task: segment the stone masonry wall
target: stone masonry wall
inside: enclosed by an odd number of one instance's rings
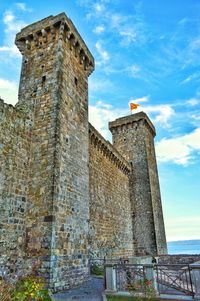
[[[165,249],[165,237],[153,141],[149,134],[149,121],[146,115],[131,117],[137,119],[129,121],[130,115],[112,123],[111,127],[114,140],[114,146],[104,139],[88,122],[88,77],[94,69],[94,60],[90,52],[71,21],[64,13],[49,17],[24,28],[16,37],[16,44],[23,55],[19,94],[19,101],[15,107],[6,104],[0,99],[0,263],[1,273],[11,277],[28,272],[34,260],[41,262],[40,273],[46,278],[48,286],[57,292],[81,284],[89,275],[89,257],[118,257],[131,256],[141,251],[145,253],[163,253]]]
[[[129,191],[129,180],[128,175],[130,171],[130,166],[110,144],[90,125],[90,146],[89,150],[90,156],[90,252],[92,257],[98,257],[103,258],[104,256],[111,257],[116,257],[131,256],[134,254],[133,245],[132,213]]]
[[[162,254],[167,254],[165,229],[164,224],[163,212],[162,207],[160,191],[159,186],[159,182],[157,166],[156,161],[155,149],[152,130],[151,132],[150,127],[146,134],[147,158],[149,175],[149,177],[151,190],[151,194],[153,211],[154,224],[157,249],[157,253],[161,255]]]
[[[27,204],[27,187],[29,175],[29,155],[30,129],[31,125],[30,121],[22,111],[18,110],[11,105],[7,105],[0,98],[0,276],[4,275],[9,278],[13,278],[18,274],[22,274],[27,272],[27,267],[24,266],[26,253],[26,226]]]
[[[188,255],[181,254],[177,255],[165,255],[158,257],[158,263],[161,264],[188,264],[197,263],[197,261],[199,265],[200,261],[200,255]]]
[[[53,225],[52,255],[52,264],[54,271],[52,282],[55,290],[65,289],[77,285],[85,280],[89,275],[89,247],[88,243],[89,223],[89,164],[88,141],[88,76],[91,70],[87,69],[84,63],[80,61],[80,57],[76,55],[76,51],[69,41],[66,41],[64,36],[60,48],[60,52],[58,66],[60,73],[61,84],[59,87],[60,98],[59,107],[59,112],[57,122],[57,130],[58,134],[56,160],[55,164],[56,168],[55,188],[53,214],[55,218]],[[74,40],[73,44],[76,44],[76,38],[81,43],[80,38],[74,34]],[[92,59],[90,52],[86,52],[89,58]]]
[[[19,93],[19,106],[27,104],[33,115],[33,124],[31,146],[30,171],[31,180],[28,191],[30,202],[29,210],[27,214],[27,227],[28,245],[27,252],[29,256],[37,256],[41,261],[42,265],[41,272],[48,277],[50,287],[55,291],[62,290],[81,283],[88,275],[89,270],[88,263],[88,230],[89,208],[89,179],[88,136],[88,88],[87,79],[94,67],[93,58],[74,26],[64,13],[54,17],[49,17],[25,28],[17,35],[16,43],[23,55],[23,61]]]
[[[154,153],[154,141],[155,129],[145,113],[141,112],[130,116],[122,117],[108,124],[113,136],[113,145],[127,161],[131,162],[132,166],[132,170],[130,178],[130,190],[133,209],[134,232],[134,243],[138,254],[161,254],[166,253],[166,242],[162,214],[162,210],[160,198],[160,192],[156,165],[156,161]],[[156,237],[156,231],[158,231],[158,235]],[[163,229],[159,232],[160,227]]]
[[[28,187],[28,199],[26,219],[26,231],[27,243],[26,250],[27,258],[35,258],[41,262],[41,272],[47,279],[48,285],[53,274],[51,263],[51,256],[52,233],[53,223],[55,218],[53,214],[54,187],[55,169],[55,164],[57,121],[59,97],[57,91],[57,87],[59,82],[58,71],[56,68],[57,61],[58,41],[58,34],[55,33],[59,31],[59,27],[53,27],[48,32],[44,31],[45,26],[49,25],[48,18],[43,21],[33,24],[23,29],[16,37],[16,43],[23,56],[22,67],[19,91],[19,101],[16,107],[26,107],[32,115],[32,120],[33,124],[31,137],[29,171],[30,169],[30,179]]]

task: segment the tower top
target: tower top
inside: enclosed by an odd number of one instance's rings
[[[127,127],[139,122],[140,121],[142,120],[149,128],[153,135],[154,136],[156,135],[156,131],[154,126],[149,118],[146,113],[142,112],[138,112],[140,113],[137,113],[120,118],[116,119],[115,121],[109,122],[109,128],[112,133],[117,129],[121,128],[125,126],[126,127],[127,125]]]
[[[61,40],[68,41],[70,45],[70,49],[74,50],[76,58],[79,58],[79,62],[84,65],[84,68],[88,70],[89,68],[90,74],[94,69],[94,59],[91,53],[72,22],[66,15],[64,12],[55,16],[50,16],[44,19],[34,23],[22,29],[16,36],[15,42],[17,46],[22,54],[26,53],[26,51],[31,49],[32,45],[37,45],[35,46],[41,47],[39,42],[43,37],[43,42],[46,43],[53,40],[58,36],[58,39]]]

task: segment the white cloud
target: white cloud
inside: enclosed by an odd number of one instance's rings
[[[0,52],[4,52],[8,53],[12,56],[19,56],[19,57],[21,56],[19,51],[16,45],[12,45],[14,46],[1,46],[0,48]]]
[[[196,155],[200,150],[200,128],[197,128],[192,132],[188,134],[181,136],[167,139],[165,138],[156,144],[156,151],[159,161],[164,162],[170,162],[175,163],[181,165],[187,165],[192,162]]]
[[[94,33],[99,34],[103,33],[105,31],[105,27],[103,25],[99,25],[98,27],[97,25],[93,31]]]
[[[26,4],[21,2],[17,3],[16,2],[16,6],[20,9],[24,11],[26,11]]]
[[[95,104],[89,106],[89,119],[90,121],[104,137],[109,138],[110,138],[110,133],[108,129],[108,122],[111,121],[115,120],[117,118],[125,116],[130,115],[129,104],[129,102],[127,102],[127,107],[123,108],[118,108],[111,105],[102,101],[100,101]],[[138,107],[140,108],[134,111],[137,112],[143,111],[147,113],[147,111],[150,112],[150,116],[152,121],[155,123],[157,122],[161,126],[165,127],[168,123],[169,119],[173,116],[174,112],[168,105],[162,105],[164,106]],[[145,96],[134,100],[135,103],[138,99],[140,102],[144,101],[147,101],[148,97],[149,96]]]
[[[129,45],[129,44],[137,41],[137,34],[135,29],[133,28],[126,28],[119,32],[119,33],[122,37],[122,39],[121,44],[125,46]]]
[[[199,104],[199,99],[195,98],[192,98],[188,100],[187,103],[188,104],[192,106],[195,106]]]
[[[16,3],[16,7],[21,10],[25,12],[31,12],[32,10],[28,8],[27,9],[26,3],[21,2],[17,2],[19,3]]]
[[[103,12],[105,8],[103,4],[99,2],[98,4],[98,2],[94,4],[94,9],[96,13],[102,13]]]
[[[166,216],[165,218],[165,222],[167,241],[185,240],[198,239],[200,238],[199,232],[200,224],[200,217],[198,216],[194,216],[188,217],[190,216],[184,216],[176,217]]]
[[[95,47],[100,57],[100,61],[97,62],[97,64],[104,64],[108,62],[110,58],[108,52],[103,48],[102,43],[103,42],[99,41],[95,44]]]
[[[89,120],[94,127],[107,139],[111,140],[111,135],[109,130],[108,129],[108,122],[116,119],[122,116],[128,115],[129,112],[128,105],[126,109],[113,108],[113,106],[102,101],[98,101],[95,105],[90,105],[89,108]]]
[[[107,22],[109,22],[109,26],[111,31],[116,34],[117,32],[121,38],[121,44],[124,46],[128,46],[132,43],[137,43],[141,42],[144,36],[141,28],[143,25],[142,21],[140,22],[137,21],[137,17],[136,16],[124,15],[117,13],[115,13],[109,12],[107,16]]]
[[[87,9],[87,13],[86,18],[95,24],[101,19],[102,24],[108,33],[116,35],[120,38],[119,44],[120,42],[124,46],[129,46],[132,42],[136,45],[142,43],[146,40],[145,25],[143,18],[143,14],[140,12],[142,11],[140,5],[134,5],[135,10],[135,14],[127,14],[119,13],[115,7],[116,0],[109,1],[101,0],[97,2],[93,3],[95,2],[88,0],[78,0],[79,4]],[[110,8],[109,3],[112,4],[112,9]],[[97,33],[99,33],[98,30],[97,28]]]
[[[118,13],[113,13],[111,14],[110,12],[109,16],[110,20],[110,26],[113,30],[122,28],[123,22],[124,24],[127,19],[127,17]]]
[[[89,1],[84,2],[84,0],[81,4],[81,5],[86,7],[89,8],[86,17],[89,20],[93,20],[94,18],[98,18],[102,17],[103,12],[104,14],[105,7],[103,3],[102,2],[102,1],[94,3],[92,2],[88,4],[86,3]]]
[[[4,13],[3,22],[5,25],[5,35],[4,44],[2,45],[0,45],[0,52],[3,52],[7,54],[12,57],[20,57],[20,53],[16,46],[14,45],[15,37],[16,33],[20,31],[24,26],[26,26],[25,22],[16,18],[16,17],[12,11],[7,11]]]
[[[4,14],[3,21],[5,24],[10,24],[12,21],[13,23],[13,21],[15,18],[12,12],[8,11]]]
[[[15,83],[8,80],[7,80],[0,78],[0,89],[6,89],[15,90],[16,86],[16,85]]]
[[[190,82],[196,80],[194,81],[198,80],[196,81],[200,80],[200,72],[198,71],[190,75],[180,83],[182,84],[186,84]]]
[[[0,97],[5,100],[6,103],[16,104],[18,97],[18,87],[16,83],[15,82],[0,78]]]
[[[195,51],[200,49],[200,37],[196,37],[198,38],[194,38],[191,42],[189,46],[191,50]]]
[[[182,81],[181,84],[185,84],[191,81],[192,81],[193,77],[193,75],[191,75],[189,76]]]
[[[153,122],[158,124],[164,127],[168,127],[169,125],[169,120],[175,115],[175,111],[173,109],[170,105],[157,105],[155,106],[148,106],[143,108],[143,112],[144,111],[148,114],[150,114]]]
[[[95,79],[91,77],[89,77],[89,92],[96,92],[104,90],[105,91],[109,89],[112,89],[113,88],[113,84],[110,80],[106,79]]]
[[[156,151],[158,160],[164,162],[171,162],[182,165],[186,165],[189,160],[191,159],[189,147],[185,144],[175,139],[169,139],[167,140],[163,139],[158,143],[156,145]]]
[[[24,27],[26,24],[21,20],[17,19],[15,15],[10,11],[6,11],[4,14],[4,16],[3,21],[6,26],[5,32],[6,31],[8,33],[15,33],[16,35],[16,32],[20,31],[22,27]]]
[[[130,100],[129,104],[131,102],[137,103],[146,102],[150,101],[149,100],[149,96],[142,96],[144,97],[134,99],[134,98]]]
[[[195,114],[191,115],[192,118],[197,121],[200,121],[200,114]]]

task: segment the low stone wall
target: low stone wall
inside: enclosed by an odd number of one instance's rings
[[[158,263],[161,264],[191,264],[200,261],[200,255],[185,255],[179,254],[181,255],[168,255],[160,256],[158,259]]]

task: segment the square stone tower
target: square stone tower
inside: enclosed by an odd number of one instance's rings
[[[65,289],[78,284],[88,275],[88,232],[89,210],[88,123],[88,77],[94,68],[94,60],[87,47],[69,18],[63,13],[55,17],[51,16],[25,28],[16,36],[16,43],[23,56],[18,108],[25,107],[32,120],[29,168],[28,191],[27,195],[28,207],[26,218],[26,252],[31,259],[39,257],[42,264],[42,272],[46,274],[50,285],[55,291]]]
[[[123,117],[109,123],[109,129],[111,130],[113,138],[113,145],[132,166],[132,171],[130,175],[130,194],[133,211],[133,235],[136,253],[141,255],[150,254],[166,254],[167,252],[166,240],[162,209],[160,191],[154,144],[154,138],[156,134],[155,128],[148,117],[143,111],[129,116]]]
[[[145,112],[117,119],[109,124],[113,137],[113,145],[104,139],[88,122],[88,77],[94,69],[94,60],[90,52],[69,18],[63,13],[56,16],[51,16],[24,28],[16,35],[16,44],[23,55],[19,95],[19,101],[15,107],[0,102],[0,218],[1,222],[0,233],[1,237],[0,252],[0,277],[3,270],[10,279],[28,273],[35,260],[39,265],[41,274],[46,277],[48,286],[55,291],[61,291],[82,283],[89,274],[89,253],[95,256],[127,257],[137,254],[163,254],[167,251],[154,144],[155,129]]]

